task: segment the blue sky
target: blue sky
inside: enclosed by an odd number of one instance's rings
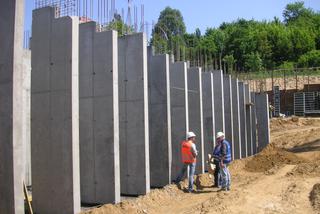
[[[198,26],[203,34],[207,27],[217,27],[224,22],[230,22],[240,18],[260,20],[271,20],[276,16],[282,20],[282,14],[283,10],[287,4],[295,2],[294,0],[215,0],[142,0],[133,0],[133,4],[138,5],[145,4],[145,20],[151,23],[157,20],[161,11],[167,6],[180,10],[182,14],[189,33],[194,32]],[[25,29],[31,29],[31,24],[32,10],[34,6],[34,0],[26,0],[25,23]],[[320,0],[304,0],[306,8],[311,8],[316,11],[320,11]],[[116,6],[121,12],[121,8],[127,8],[127,0],[116,0]]]

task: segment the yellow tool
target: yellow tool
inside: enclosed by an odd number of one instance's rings
[[[208,161],[206,161],[207,165],[208,165],[208,170],[209,176],[211,179],[214,174],[215,166],[213,162],[213,158],[212,158],[211,154],[208,154]]]
[[[31,197],[28,196],[28,194],[26,186],[24,182],[23,183],[24,196],[27,203],[27,210],[29,214],[33,214],[33,212],[31,204]]]

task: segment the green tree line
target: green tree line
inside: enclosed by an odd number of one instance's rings
[[[173,54],[176,61],[189,60],[192,66],[201,66],[205,69],[223,69],[230,73],[235,71],[240,72],[251,72],[283,68],[288,69],[299,67],[316,67],[320,66],[320,13],[304,6],[304,2],[296,2],[287,5],[283,11],[283,21],[276,17],[271,21],[260,21],[239,19],[230,23],[223,23],[217,28],[209,28],[202,34],[199,29],[192,33],[187,33],[183,17],[180,11],[169,7],[165,8],[161,13],[152,33],[151,43],[154,47],[156,52],[160,54],[165,53]]]

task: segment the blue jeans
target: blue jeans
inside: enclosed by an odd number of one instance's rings
[[[180,173],[176,179],[176,181],[177,183],[181,181],[184,175],[187,170],[187,169],[189,165],[189,183],[188,190],[191,191],[193,190],[193,181],[194,183],[193,177],[195,173],[195,171],[196,163],[189,163],[191,164],[184,163],[183,167]]]
[[[221,164],[220,164],[220,168],[221,182],[222,188],[225,188],[230,189],[231,182],[231,178],[230,173],[228,167],[229,164],[224,164],[224,167],[221,166]]]

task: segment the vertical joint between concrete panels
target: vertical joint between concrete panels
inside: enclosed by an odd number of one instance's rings
[[[149,116],[148,109],[149,104],[148,99],[148,77],[147,58],[147,41],[145,33],[142,34],[143,52],[143,63],[144,61],[143,68],[144,88],[144,124],[145,130],[144,128],[145,140],[145,161],[146,167],[145,165],[146,171],[146,192],[147,194],[150,190],[150,175],[149,156]]]
[[[169,55],[166,55],[166,74],[167,80],[166,78],[167,90],[167,107],[168,129],[168,147],[169,155],[168,153],[169,175],[169,182],[171,181],[171,177],[172,177],[171,173],[172,171],[171,167],[172,159],[172,146],[171,123],[171,105],[170,86],[170,81],[171,83],[170,74],[170,68]]]
[[[184,71],[185,90],[185,104],[186,112],[185,110],[186,118],[186,131],[185,136],[187,136],[187,132],[189,131],[189,109],[188,102],[189,104],[188,95],[188,78],[187,69],[187,65],[184,61],[183,65]]]
[[[214,91],[214,86],[213,73],[210,73],[211,85],[211,92],[212,108],[212,117],[213,133],[213,146],[214,148],[216,143],[215,138],[216,134],[215,121],[215,106]]]
[[[202,162],[201,162],[203,165],[202,169],[202,173],[204,173],[205,169],[205,148],[204,135],[203,118],[203,95],[202,78],[202,70],[200,67],[199,72],[199,84],[200,100],[200,124],[201,144]]]
[[[112,58],[113,63],[114,61],[112,73],[113,71],[113,107],[114,129],[114,156],[115,154],[114,161],[114,174],[115,180],[114,184],[115,190],[115,197],[114,202],[116,203],[120,202],[120,155],[119,134],[119,84],[118,63],[118,34],[116,31],[112,31],[112,44],[114,44],[112,54],[113,60]]]

